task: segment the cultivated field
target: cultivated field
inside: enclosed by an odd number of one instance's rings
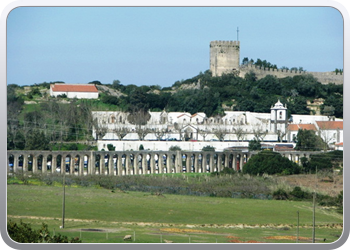
[[[63,188],[55,186],[18,185],[10,184],[7,188],[7,208],[8,220],[29,222],[34,227],[39,227],[42,222],[48,224],[53,233],[59,233],[72,237],[80,237],[84,243],[96,242],[117,243],[163,243],[167,242],[182,243],[220,243],[265,242],[292,243],[296,242],[297,230],[297,214],[299,210],[299,243],[311,242],[312,232],[312,202],[222,198],[146,193],[142,192],[125,192],[117,189],[113,191],[94,187],[66,187],[65,229],[60,229],[62,222],[62,206]],[[342,235],[342,215],[331,210],[316,206],[316,242],[334,242]],[[132,235],[132,239],[128,242],[123,240],[124,235]]]

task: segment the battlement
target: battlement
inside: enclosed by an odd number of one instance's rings
[[[217,47],[224,46],[239,46],[240,44],[240,42],[238,41],[224,41],[218,40],[220,41],[211,41],[210,43],[210,47],[212,47],[219,46]]]
[[[323,84],[333,83],[338,84],[343,84],[343,75],[339,74],[337,74],[334,72],[315,72],[299,71],[293,70],[279,69],[265,68],[255,65],[249,64],[247,65],[241,65],[239,69],[240,71],[240,76],[243,77],[246,73],[253,72],[255,73],[257,78],[260,79],[268,75],[272,75],[278,77],[276,78],[292,77],[298,75],[305,75],[309,74],[314,76],[317,80]]]
[[[333,83],[338,84],[343,84],[344,80],[343,75],[332,72],[309,72],[292,70],[280,69],[264,68],[251,64],[244,65],[240,65],[240,41],[225,41],[217,40],[210,42],[210,69],[213,76],[220,76],[224,74],[235,72],[239,72],[239,77],[244,77],[246,73],[253,71],[258,79],[260,79],[268,75],[272,75],[278,78],[292,77],[298,75],[305,75],[309,74],[314,76],[317,80],[323,84]]]

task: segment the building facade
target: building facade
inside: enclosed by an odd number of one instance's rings
[[[61,84],[57,83],[55,84],[51,84],[50,87],[50,96],[54,96],[55,97],[65,95],[69,98],[88,99],[97,99],[99,95],[96,86],[93,84]]]

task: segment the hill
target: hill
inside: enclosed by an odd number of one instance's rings
[[[210,70],[186,80],[177,81],[171,87],[123,85],[117,79],[111,84],[102,84],[97,81],[91,82],[99,88],[99,98],[94,100],[82,99],[70,99],[63,97],[49,97],[50,83],[35,84],[31,86],[20,86],[13,84],[7,86],[8,143],[8,149],[25,148],[25,142],[30,135],[29,131],[37,131],[41,133],[30,133],[35,137],[41,138],[45,137],[50,142],[57,142],[87,140],[91,140],[91,130],[94,122],[91,116],[91,111],[118,110],[127,112],[142,111],[149,111],[188,112],[192,114],[203,112],[209,117],[222,116],[225,111],[245,111],[269,113],[271,107],[278,99],[288,106],[288,114],[318,114],[343,118],[343,85],[337,85],[333,83],[322,84],[311,75],[297,75],[293,77],[277,78],[271,75],[258,79],[254,73],[247,73],[243,78],[235,74],[224,74],[219,77],[212,77]]]

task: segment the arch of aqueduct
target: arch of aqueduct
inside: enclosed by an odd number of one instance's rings
[[[57,173],[63,174],[65,169],[65,174],[82,176],[85,175],[107,175],[114,176],[144,174],[177,173],[186,172],[196,172],[200,173],[209,172],[219,172],[225,167],[232,168],[237,171],[242,170],[244,165],[255,152],[232,151],[216,152],[159,151],[7,151],[8,173],[40,173],[44,174]],[[305,157],[309,158],[311,154],[314,154],[318,152],[281,152],[282,155],[295,162],[300,163],[300,158]]]

